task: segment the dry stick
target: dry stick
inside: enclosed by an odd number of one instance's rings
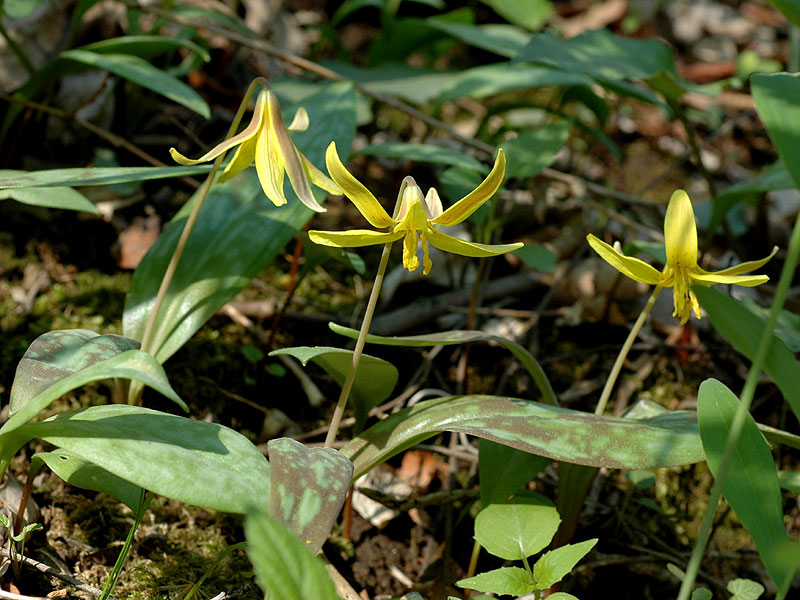
[[[352,366],[343,384],[341,393],[334,412],[324,446],[330,448],[335,440],[359,364],[365,341],[378,299],[389,257],[392,242],[384,245],[374,283],[370,295],[360,331],[354,350]]]
[[[375,92],[333,71],[308,60],[277,48],[270,44],[258,39],[253,39],[216,25],[189,18],[178,17],[167,12],[153,7],[144,7],[126,0],[126,4],[143,11],[150,12],[170,21],[187,26],[204,29],[257,51],[263,52],[302,69],[333,81],[346,81],[352,83],[355,90],[364,95],[403,112],[419,120],[432,127],[443,131],[453,138],[468,146],[492,156],[497,152],[495,147],[472,137],[460,133],[445,123],[396,98]],[[631,204],[635,204],[652,206],[656,204],[640,197],[606,187],[572,174],[562,172],[548,167],[542,170],[541,175],[580,188],[584,188],[597,195],[609,197]]]
[[[0,547],[0,556],[4,556],[10,559],[13,557],[14,559],[30,566],[49,576],[55,577],[73,586],[80,591],[86,592],[98,598],[102,595],[102,590],[88,584],[84,583],[68,574],[63,573],[46,564],[16,553],[12,553],[5,549]],[[109,600],[119,600],[113,596],[109,596]]]

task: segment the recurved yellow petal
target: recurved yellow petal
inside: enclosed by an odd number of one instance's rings
[[[499,149],[495,163],[491,171],[484,181],[473,191],[450,207],[431,222],[442,225],[453,225],[461,222],[468,217],[495,193],[502,183],[505,174],[506,158],[503,150]]]
[[[424,233],[428,242],[435,247],[441,250],[465,256],[474,257],[484,257],[497,256],[504,253],[513,251],[523,246],[521,242],[509,244],[488,245],[465,241],[429,228]]]
[[[736,275],[753,271],[759,269],[771,259],[778,252],[778,248],[776,245],[770,254],[766,257],[762,259],[754,261],[748,261],[713,273],[719,275]],[[697,269],[702,273],[708,273],[701,269]]]
[[[667,266],[689,268],[697,265],[697,228],[690,198],[684,190],[676,190],[670,198],[666,212],[664,229]]]
[[[612,247],[595,236],[589,233],[587,240],[593,249],[607,262],[612,266],[625,275],[635,280],[653,285],[660,285],[664,281],[665,275],[643,261],[634,257],[628,257],[618,252]]]
[[[308,114],[305,108],[300,107],[297,111],[291,123],[287,128],[289,131],[296,132],[300,132],[304,131],[309,127],[310,121]]]
[[[704,273],[692,272],[690,276],[693,281],[707,285],[720,284],[738,285],[748,287],[753,287],[767,282],[770,278],[765,275],[725,275],[718,273],[702,272]]]
[[[257,138],[255,157],[255,161],[256,171],[263,190],[265,194],[277,207],[288,203],[283,192],[284,170],[282,161],[276,153],[276,148],[269,135],[262,135]]]
[[[370,224],[378,228],[388,227],[397,223],[391,218],[371,192],[352,175],[343,165],[337,153],[335,142],[331,142],[326,151],[326,165],[332,179],[341,190],[353,203]]]
[[[371,230],[353,230],[338,232],[312,230],[308,232],[310,240],[315,243],[328,246],[344,248],[345,247],[358,247],[393,242],[403,237],[404,232],[379,232]]]
[[[232,159],[227,165],[220,176],[219,181],[224,182],[231,178],[243,170],[249,167],[255,159],[257,139],[249,139],[240,145],[234,154]]]
[[[342,192],[336,184],[310,161],[303,153],[298,150],[299,155],[306,175],[313,184],[331,194],[336,195],[342,195]]]
[[[243,131],[229,139],[219,144],[198,159],[190,159],[182,155],[174,148],[170,148],[171,157],[178,163],[189,166],[194,165],[211,160],[235,146],[248,140],[257,134],[264,120],[266,104],[266,92],[262,91],[258,95],[253,115],[249,124]]]

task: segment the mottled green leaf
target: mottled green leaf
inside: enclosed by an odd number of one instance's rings
[[[100,214],[94,204],[78,191],[68,187],[57,188],[39,187],[33,187],[22,189],[13,189],[3,188],[7,177],[13,177],[26,173],[22,171],[11,171],[5,170],[0,172],[0,200],[11,199],[25,204],[50,208],[80,211],[98,215]]]
[[[481,503],[484,507],[494,503],[502,503],[508,500],[512,494],[521,490],[524,485],[532,479],[552,461],[550,459],[516,449],[512,447],[481,438],[479,442],[479,472]]]
[[[143,58],[149,58],[168,51],[182,49],[191,50],[207,62],[211,59],[208,51],[190,40],[173,37],[169,37],[158,35],[127,35],[123,37],[106,39],[82,46],[78,49],[102,54],[115,53],[139,56]]]
[[[266,511],[252,508],[248,511],[245,523],[248,556],[253,564],[258,583],[265,593],[265,600],[340,600],[321,560],[316,557],[294,536],[284,527],[269,516]]]
[[[354,154],[359,155],[364,155],[396,158],[424,163],[433,163],[465,168],[485,174],[489,173],[489,168],[485,164],[470,156],[449,148],[432,144],[418,143],[401,143],[386,143],[367,146]]]
[[[268,448],[271,469],[270,492],[270,515],[291,532],[314,553],[320,549],[330,533],[347,495],[353,472],[353,464],[337,451],[331,448],[308,448],[301,443],[289,438],[281,438],[269,441]]]
[[[151,356],[137,349],[138,344],[135,340],[111,334],[101,335],[89,330],[78,329],[46,332],[34,341],[20,360],[10,394],[10,418],[0,430],[0,434],[7,433],[30,420],[56,399],[67,392],[90,382],[110,378],[120,378],[137,380],[151,387],[180,405],[185,410],[189,410],[171,387],[162,366]]]
[[[590,466],[626,469],[638,469],[691,464],[705,459],[694,413],[676,412],[645,419],[602,417],[591,414],[518,399],[490,396],[463,396],[424,401],[389,416],[357,436],[342,449],[342,453],[353,461],[357,477],[394,455],[442,431],[462,432],[556,460]]]
[[[361,431],[370,410],[388,398],[395,386],[399,375],[396,367],[383,359],[362,354],[350,396],[356,416],[356,431]],[[310,361],[320,366],[341,386],[344,382],[351,368],[353,360],[353,351],[334,347],[294,347],[272,351],[269,355],[290,355],[301,361],[304,366]]]
[[[531,503],[516,503],[512,504],[492,504],[480,511],[475,520],[475,538],[489,553],[507,560],[521,560],[541,551],[549,544],[556,532],[561,520],[555,507]]]
[[[516,55],[529,42],[530,34],[523,29],[514,25],[502,24],[495,24],[475,25],[451,22],[445,20],[439,17],[431,17],[425,21],[428,26],[443,32],[468,44],[499,55],[510,58]]]
[[[102,54],[85,50],[74,49],[65,51],[58,55],[60,59],[75,61],[95,68],[108,71],[118,76],[136,83],[184,106],[206,118],[210,118],[210,110],[206,102],[191,88],[179,80],[141,58],[126,54]]]
[[[748,414],[723,487],[723,494],[751,535],[768,571],[775,582],[780,586],[792,573],[785,570],[786,565],[779,557],[791,545],[784,526],[781,496],[775,465],[769,446],[752,417]],[[701,384],[698,393],[698,417],[700,433],[710,469],[716,478],[731,426],[740,400],[722,383],[714,379],[708,379]],[[795,553],[800,557],[795,545]]]
[[[765,321],[746,308],[741,302],[715,289],[702,286],[694,286],[694,290],[701,304],[707,312],[713,326],[724,337],[741,353],[751,360],[755,355],[758,344],[765,326]],[[772,342],[763,368],[780,390],[796,416],[800,419],[800,368],[794,356],[780,339],[772,333]]]
[[[508,163],[506,171],[506,178],[525,177],[531,177],[538,174],[546,167],[550,166],[568,138],[573,124],[572,121],[564,119],[544,126],[537,129],[523,131],[515,138],[503,143],[503,148],[508,156]]]
[[[528,0],[522,3],[518,0],[481,0],[488,5],[499,15],[511,23],[532,31],[539,30],[544,26],[554,13],[554,9],[550,0]]]
[[[116,476],[157,494],[201,507],[235,513],[244,513],[249,506],[269,506],[270,466],[266,459],[254,444],[237,432],[218,424],[194,420],[144,408],[122,405],[92,407],[57,415],[45,421],[24,425],[16,433],[29,439],[37,437],[62,449],[68,450]]]
[[[278,208],[267,200],[251,168],[228,182],[214,186],[200,213],[161,309],[154,334],[154,356],[163,363],[188,340],[212,315],[251,281],[303,227],[313,213],[288,192],[289,204]],[[325,146],[333,139],[341,149],[350,147],[355,132],[354,93],[350,83],[331,84],[303,102],[312,123],[307,131],[292,135],[296,144],[315,165],[322,165]],[[168,226],[134,272],[123,315],[123,332],[130,337],[141,340],[147,318],[154,305],[163,274],[176,246],[195,196],[178,214]],[[284,110],[285,116],[294,115],[294,109]],[[325,192],[316,191],[319,199]]]
[[[198,165],[200,166],[150,167],[97,167],[56,169],[26,172],[22,171],[3,171],[0,180],[0,189],[30,188],[64,186],[77,186],[108,185],[112,184],[199,175],[206,173],[211,169],[210,165]]]
[[[555,393],[544,371],[534,356],[519,344],[505,338],[486,334],[480,331],[448,331],[416,336],[387,336],[367,335],[366,342],[394,346],[421,347],[461,344],[482,341],[488,341],[498,343],[510,351],[530,374],[541,392],[543,401],[553,405],[558,405]],[[336,333],[356,339],[359,331],[338,325],[334,323],[329,323],[329,327]]]
[[[135,512],[139,506],[143,491],[137,486],[84,459],[80,456],[63,448],[52,452],[40,452],[31,457],[31,469],[37,467],[37,462],[43,462],[57,475],[66,482],[76,487],[105,493],[119,500]]]
[[[518,567],[503,567],[468,578],[462,579],[455,583],[460,587],[502,595],[522,596],[533,591],[534,587],[527,571]]]
[[[574,567],[594,546],[599,541],[595,538],[578,543],[565,545],[545,553],[535,564],[533,570],[537,588],[542,589],[547,589],[563,579]]]

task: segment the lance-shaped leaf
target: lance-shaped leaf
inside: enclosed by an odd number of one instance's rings
[[[245,526],[248,556],[253,564],[257,581],[264,592],[266,600],[340,600],[321,560],[316,557],[292,534],[265,511],[254,508],[248,511]]]
[[[271,468],[270,495],[270,514],[276,521],[285,526],[315,554],[320,548],[330,533],[347,495],[353,472],[353,465],[347,458],[332,448],[308,448],[298,441],[287,437],[269,441],[268,446]]]
[[[185,410],[189,410],[171,387],[161,365],[150,355],[136,349],[139,344],[134,340],[113,334],[101,335],[88,329],[50,331],[38,337],[28,349],[18,365],[10,396],[10,412],[12,416],[0,430],[0,434],[5,434],[32,419],[58,397],[89,382],[115,377],[138,380],[158,391],[181,406]]]
[[[791,578],[800,564],[800,548],[789,540],[784,526],[781,496],[776,467],[769,446],[752,417],[748,414],[723,487],[723,494],[752,537],[770,575],[780,588]],[[702,440],[710,469],[717,478],[723,453],[739,402],[738,398],[722,383],[714,379],[708,379],[701,384],[698,393],[698,416]],[[786,561],[791,555],[794,560]]]
[[[162,363],[176,351],[218,310],[250,282],[303,227],[313,213],[299,202],[291,202],[286,206],[276,207],[265,198],[255,173],[250,169],[228,182],[215,185],[200,212],[159,314],[154,334],[154,355]],[[312,127],[292,137],[298,147],[314,164],[321,164],[324,144],[333,139],[349,149],[355,130],[355,103],[352,85],[334,84],[302,102],[311,119]],[[123,322],[123,334],[136,339],[142,339],[147,318],[153,308],[160,283],[180,236],[195,197],[173,219],[135,271],[126,301]]]
[[[268,506],[270,465],[255,445],[242,435],[222,425],[194,420],[143,408],[124,405],[110,405],[93,407],[61,414],[44,421],[25,425],[13,433],[15,441],[21,443],[36,437],[68,451],[133,484],[163,496],[206,508],[243,514],[249,506]]]
[[[514,398],[475,395],[428,400],[393,414],[365,431],[340,450],[353,461],[357,477],[394,455],[442,431],[462,432],[556,460],[590,466],[626,469],[638,469],[691,464],[705,459],[694,413],[679,411],[644,419],[605,417]]]
[[[356,416],[355,431],[361,431],[371,409],[387,399],[393,390],[398,378],[398,370],[391,363],[376,357],[362,354],[350,396]],[[304,367],[310,360],[322,368],[341,386],[351,369],[354,351],[330,347],[295,347],[281,349],[271,352],[269,356],[278,355],[290,355],[300,360]]]
[[[557,548],[546,553],[534,564],[534,578],[539,589],[547,589],[563,579],[574,567],[594,546],[599,541],[596,538],[575,544],[571,544]]]
[[[0,180],[0,189],[37,188],[65,186],[83,186],[104,185],[197,175],[202,175],[210,170],[210,165],[198,166],[150,167],[96,167],[55,169],[36,171],[3,171]]]
[[[69,187],[59,188],[35,187],[24,189],[17,189],[4,187],[6,178],[26,173],[23,171],[0,170],[0,200],[7,199],[12,199],[24,204],[43,207],[87,212],[91,214],[100,215],[99,211],[89,199],[79,192]]]
[[[451,345],[482,341],[488,341],[500,344],[512,353],[529,373],[542,394],[542,401],[557,406],[558,402],[554,391],[544,371],[536,358],[523,347],[515,342],[499,336],[490,335],[480,331],[461,330],[414,336],[380,336],[368,334],[365,342],[385,345],[415,347],[424,347],[440,345]],[[359,331],[333,323],[329,323],[329,327],[336,333],[356,339]]]
[[[76,487],[105,493],[121,501],[133,511],[137,512],[143,492],[141,488],[86,460],[73,452],[64,449],[60,449],[52,452],[41,452],[34,455],[31,459],[31,471],[38,471],[42,463],[46,464],[55,474],[68,483]]]
[[[469,578],[461,579],[455,583],[460,587],[502,595],[523,596],[533,591],[534,587],[531,576],[525,569],[518,567],[502,567]]]

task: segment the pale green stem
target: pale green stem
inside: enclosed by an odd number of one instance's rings
[[[378,299],[389,257],[392,243],[384,245],[378,268],[365,313],[354,350],[351,368],[343,384],[340,396],[337,403],[325,441],[324,447],[332,447],[336,437],[338,430],[356,374],[367,335]]]
[[[678,600],[689,600],[711,532],[718,505],[721,499],[725,482],[754,396],[755,390],[769,352],[773,338],[773,331],[793,278],[800,254],[800,219],[797,219],[793,230],[787,255],[776,290],[770,312],[746,380],[740,396],[740,400],[730,428],[717,474],[716,474],[706,510],[686,571],[686,575],[679,591]],[[779,585],[783,582],[775,582]]]
[[[182,232],[163,277],[152,309],[149,314],[141,341],[141,350],[154,355],[157,350],[154,346],[154,338],[159,314],[168,290],[200,211],[209,192],[226,153],[222,152],[215,160],[212,168],[199,192],[199,196],[192,209],[184,225]],[[224,139],[227,140],[235,134],[254,91],[259,86],[267,87],[266,80],[257,77],[250,85],[231,124],[228,132]],[[132,380],[128,395],[128,404],[137,404],[139,400],[143,387],[142,383]]]
[[[630,349],[653,306],[662,288],[661,286],[656,286],[649,299],[630,332],[619,353],[606,382],[595,410],[595,415],[602,415],[605,409],[619,374]]]

